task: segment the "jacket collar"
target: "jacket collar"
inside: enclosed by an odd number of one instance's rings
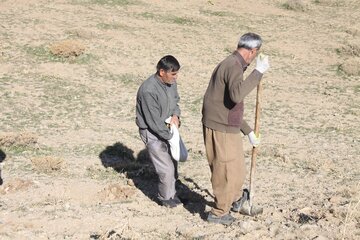
[[[242,67],[242,68],[244,72],[247,68],[249,64],[248,65],[238,51],[234,51],[233,54],[237,59],[240,63]]]
[[[156,80],[156,81],[160,86],[165,87],[168,85],[162,81],[159,76],[155,73],[153,76]]]

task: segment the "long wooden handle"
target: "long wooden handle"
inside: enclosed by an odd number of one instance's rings
[[[250,174],[250,181],[249,192],[250,196],[249,197],[249,201],[250,207],[252,206],[252,202],[254,195],[254,180],[256,161],[257,152],[258,148],[253,146],[252,151],[251,163]],[[256,103],[255,120],[255,124],[254,131],[256,136],[259,136],[260,120],[260,112],[261,108],[260,107],[260,103],[262,91],[262,82],[261,80],[259,84],[257,87]]]

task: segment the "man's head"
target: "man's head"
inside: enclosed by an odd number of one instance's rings
[[[239,40],[237,49],[243,58],[244,58],[245,62],[249,64],[254,60],[258,53],[262,44],[262,40],[260,36],[254,33],[247,33],[243,35],[242,35]]]
[[[157,71],[156,73],[164,83],[168,84],[172,84],[175,83],[177,78],[179,69],[180,69],[180,65],[176,58],[170,55],[165,55],[167,56],[162,57],[157,64],[157,68],[156,66]]]

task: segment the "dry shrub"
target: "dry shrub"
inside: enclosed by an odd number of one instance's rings
[[[282,5],[285,9],[297,11],[305,11],[306,9],[305,5],[302,0],[287,0],[286,2],[282,4]]]
[[[360,31],[358,29],[354,28],[350,28],[350,29],[345,30],[345,32],[355,37],[355,36],[359,35]]]
[[[135,193],[134,189],[133,189],[130,187],[126,186],[122,186],[119,184],[111,184],[102,190],[99,194],[100,199],[104,201],[108,201],[125,200],[130,199]]]
[[[132,228],[129,224],[128,220],[124,219],[119,221],[117,225],[108,230],[100,232],[101,233],[95,233],[90,236],[90,239],[107,240],[113,240],[134,239],[148,239]]]
[[[0,194],[5,194],[20,191],[20,190],[24,190],[28,188],[33,185],[33,182],[29,180],[17,179],[13,179],[15,180],[8,181],[5,185],[0,188]]]
[[[0,146],[8,147],[13,146],[22,146],[20,147],[32,146],[36,144],[37,142],[38,137],[35,134],[27,132],[22,132],[24,133],[6,133],[0,134]]]
[[[319,210],[311,209],[310,207],[306,207],[302,209],[293,209],[290,214],[289,219],[294,222],[296,222],[300,224],[314,224],[320,220],[321,219],[326,218],[326,216],[323,210]]]
[[[85,49],[85,47],[81,42],[74,40],[64,40],[59,42],[58,42],[50,46],[50,52],[54,55],[62,57],[65,57],[78,56],[84,53]]]
[[[349,44],[345,46],[344,46],[340,49],[338,51],[341,55],[352,56],[356,57],[360,57],[360,45],[353,43],[355,44]]]
[[[91,236],[92,237],[91,239],[108,240],[120,240],[125,239],[122,236],[122,234],[116,232],[116,231],[112,229],[110,230],[109,230],[100,234],[96,234]]]
[[[357,58],[352,58],[347,60],[339,66],[339,69],[345,73],[345,74],[355,76],[360,76],[360,57],[355,57]]]
[[[327,6],[332,7],[343,6],[345,4],[345,0],[314,0],[314,3],[322,6]],[[348,1],[350,0],[346,0]]]
[[[75,36],[79,38],[83,38],[88,39],[92,38],[94,35],[94,33],[90,31],[82,29],[73,29],[66,32],[69,34]]]
[[[31,159],[32,164],[34,169],[40,172],[44,172],[47,173],[51,172],[58,171],[62,170],[64,167],[64,161],[63,159],[49,156],[44,156],[46,157],[35,157]]]

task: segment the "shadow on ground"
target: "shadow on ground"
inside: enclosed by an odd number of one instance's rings
[[[111,167],[117,172],[126,174],[127,178],[132,179],[136,187],[143,192],[143,194],[153,201],[157,202],[159,204],[157,197],[157,187],[158,177],[152,164],[146,149],[140,151],[138,155],[134,158],[134,151],[122,143],[116,142],[115,144],[106,147],[99,155],[102,165],[106,168]],[[211,196],[207,189],[202,189],[190,178],[184,176],[182,182],[178,179],[176,182],[176,187],[179,197],[188,211],[193,214],[198,213],[202,219],[206,219],[205,208],[206,205],[212,205],[213,203],[206,200],[203,195],[202,195],[197,192],[201,192]],[[182,164],[187,164],[186,163],[180,163],[180,168]]]

